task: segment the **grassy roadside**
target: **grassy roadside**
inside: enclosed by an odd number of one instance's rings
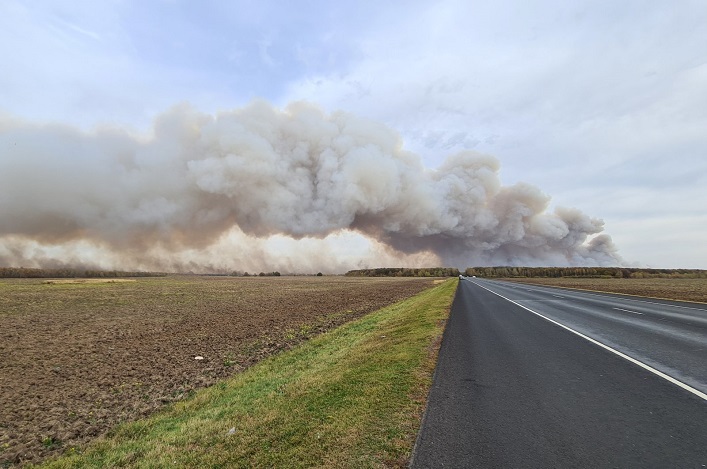
[[[265,361],[231,379],[199,392],[192,399],[181,402],[150,418],[121,426],[84,450],[47,463],[43,467],[375,467],[405,466],[415,437],[434,366],[434,356],[458,280],[450,280],[401,302],[390,306],[314,339],[297,348]]]

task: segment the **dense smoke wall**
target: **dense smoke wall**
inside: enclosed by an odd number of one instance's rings
[[[615,265],[621,263],[609,237],[602,234],[603,222],[570,208],[547,212],[549,197],[528,184],[502,186],[498,177],[499,163],[494,157],[468,152],[451,155],[438,169],[426,169],[418,156],[404,150],[400,136],[387,127],[341,112],[326,114],[311,104],[297,103],[280,110],[260,101],[243,108],[214,115],[200,113],[187,106],[176,107],[157,118],[150,135],[135,136],[121,129],[108,128],[85,132],[67,126],[27,123],[8,118],[0,119],[0,240],[6,240],[0,261],[17,263],[33,256],[26,243],[41,246],[43,262],[50,263],[51,247],[81,243],[94,249],[98,265],[102,254],[117,259],[148,259],[157,249],[162,259],[188,250],[206,252],[235,230],[243,240],[261,240],[277,234],[292,238],[321,238],[348,230],[361,233],[388,251],[403,255],[431,253],[446,265],[463,267],[474,265]],[[325,256],[317,262],[338,264]],[[24,243],[25,249],[11,249],[19,243]],[[215,256],[232,255],[210,252]]]

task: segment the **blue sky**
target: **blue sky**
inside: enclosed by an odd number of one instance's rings
[[[571,206],[602,219],[625,261],[651,267],[707,268],[707,41],[707,4],[703,1],[508,1],[371,2],[167,1],[51,1],[41,2],[5,0],[0,5],[0,114],[36,122],[56,122],[88,129],[109,124],[145,132],[156,115],[184,101],[207,113],[241,107],[258,97],[279,106],[305,99],[329,111],[342,110],[386,124],[401,134],[406,148],[420,155],[427,168],[437,167],[447,155],[466,149],[494,155],[500,162],[502,183],[528,182],[551,196],[553,206]]]

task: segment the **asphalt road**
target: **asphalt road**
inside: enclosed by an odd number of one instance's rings
[[[427,409],[413,457],[412,467],[641,467],[707,467],[707,306],[702,305],[581,292],[476,279],[461,280],[445,333]]]

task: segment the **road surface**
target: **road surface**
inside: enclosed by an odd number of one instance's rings
[[[427,409],[412,460],[413,467],[707,467],[707,305],[662,301],[468,278],[461,281],[445,333]]]

